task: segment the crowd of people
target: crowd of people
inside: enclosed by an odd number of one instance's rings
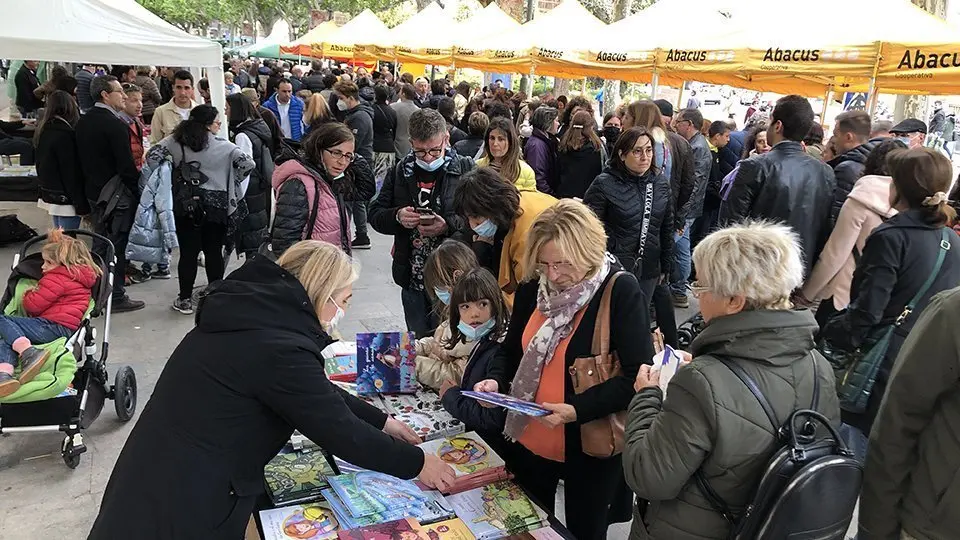
[[[946,318],[956,313],[960,272],[952,165],[942,153],[924,146],[928,126],[917,118],[886,126],[855,110],[838,116],[827,139],[807,99],[792,94],[750,114],[744,126],[705,119],[695,99],[678,111],[666,100],[626,102],[599,121],[592,101],[582,96],[527,96],[494,83],[486,87],[359,67],[300,66],[232,60],[224,81],[195,80],[185,69],[114,66],[107,75],[85,65],[72,77],[64,69],[29,107],[42,111],[34,141],[41,201],[57,227],[76,228],[84,216],[118,248],[113,310],[140,309],[144,304],[126,297],[125,285],[171,276],[172,252],[179,249],[175,311],[194,313],[194,284],[201,258],[209,281],[197,323],[165,367],[152,399],[119,458],[91,538],[108,538],[144,507],[191,503],[186,522],[238,529],[255,504],[246,486],[294,427],[355,464],[440,486],[453,477],[449,467],[394,443],[395,462],[386,456],[387,438],[369,428],[412,442],[412,433],[328,385],[317,358],[343,317],[357,273],[348,256],[371,246],[369,228],[392,238],[391,267],[408,328],[418,336],[417,378],[440,392],[445,409],[485,436],[535,499],[552,502],[562,479],[568,529],[579,539],[605,539],[608,524],[633,520],[631,538],[726,538],[732,523],[705,502],[701,479],[739,515],[750,500],[772,451],[777,430],[725,363],[735,363],[755,381],[781,423],[802,402],[852,433],[866,466],[860,521],[861,538],[945,538],[960,533],[951,504],[960,504],[952,425],[958,420],[956,355]],[[696,296],[703,324],[665,398],[654,369],[655,335],[679,350],[675,308],[686,308]],[[460,390],[500,391],[542,404],[551,414],[539,419],[480,406]],[[868,398],[861,408],[848,402],[852,381],[834,375],[849,359],[878,346],[875,382],[855,390]],[[178,464],[148,469],[159,478],[189,474],[192,480],[157,495],[139,478],[158,455],[175,456]],[[251,446],[237,443],[211,420],[228,409]],[[238,446],[248,447],[215,475],[197,467]],[[217,404],[208,411],[178,403],[184,388]],[[210,84],[223,84],[228,96],[223,112],[210,105]],[[248,261],[225,278],[225,258],[235,251]],[[235,488],[206,505],[213,481]],[[226,339],[233,363],[227,370],[218,351]],[[611,355],[594,349],[603,332]]]

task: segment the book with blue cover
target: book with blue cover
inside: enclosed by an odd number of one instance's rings
[[[415,335],[412,333],[385,332],[387,333],[357,333],[357,392],[362,395],[401,393],[411,394],[417,392]]]
[[[432,523],[454,518],[455,514],[451,507],[439,491],[422,491],[422,503],[397,509],[365,515],[360,517],[352,515],[351,512],[335,492],[331,488],[322,492],[324,498],[336,516],[343,529],[349,529],[371,525],[393,520],[407,518],[413,518],[423,523]]]
[[[522,400],[513,396],[494,392],[461,391],[461,395],[468,397],[487,403],[498,406],[529,416],[539,417],[551,415],[551,411],[533,402]]]

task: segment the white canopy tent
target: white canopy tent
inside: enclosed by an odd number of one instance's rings
[[[216,42],[188,34],[167,23],[132,0],[0,0],[0,58],[6,58],[83,63],[178,66],[208,68],[208,78],[216,83],[210,85],[212,103],[220,110],[224,111],[225,95],[221,45]]]

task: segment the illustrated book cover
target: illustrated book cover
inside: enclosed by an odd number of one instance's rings
[[[538,529],[546,525],[548,521],[547,514],[528,498],[519,486],[509,481],[501,481],[479,488],[457,494],[449,495],[447,499],[459,518],[463,520],[474,535],[481,540],[491,540]]]
[[[299,452],[294,451],[277,455],[264,467],[264,477],[269,496],[275,505],[315,500],[320,498],[320,491],[329,487],[327,478],[336,475],[335,471],[321,451]]]
[[[296,505],[260,511],[259,514],[264,535],[264,540],[325,540],[336,539],[340,525],[331,509],[324,503],[312,503],[304,505]]]
[[[493,392],[461,391],[461,395],[469,397],[484,402],[502,407],[525,415],[537,417],[550,415],[551,411],[542,407],[534,402],[525,401],[515,397],[504,394]]]
[[[357,392],[362,395],[400,393],[413,393],[417,391],[415,361],[416,357],[414,333],[387,332],[389,333],[357,333]]]

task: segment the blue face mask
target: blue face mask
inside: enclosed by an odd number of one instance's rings
[[[488,218],[483,222],[475,227],[473,227],[473,230],[478,236],[486,238],[493,238],[497,231],[497,225]]]
[[[902,142],[909,147],[911,142],[911,137],[907,136],[901,136],[896,139]]]
[[[468,341],[475,341],[484,337],[493,329],[495,322],[493,317],[481,325],[475,328],[461,320],[458,325],[458,328]]]
[[[445,305],[449,305],[451,297],[451,291],[442,289],[435,287],[434,290],[435,294],[440,301]]]
[[[446,160],[442,157],[436,159],[429,163],[427,163],[422,160],[418,158],[415,161],[417,166],[424,170],[428,172],[432,172],[437,170],[442,167],[445,161]]]

